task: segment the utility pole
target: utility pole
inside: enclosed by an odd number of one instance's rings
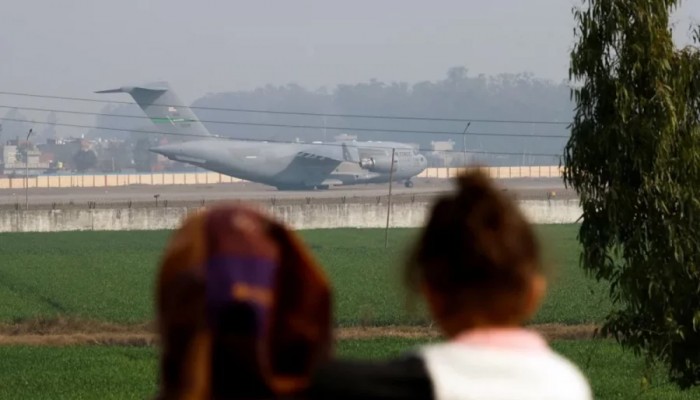
[[[390,170],[389,191],[388,199],[387,214],[385,233],[385,249],[388,248],[388,234],[390,218],[392,199],[392,189],[393,177],[395,157],[395,148],[392,148],[392,153]]]
[[[30,135],[32,134],[33,130],[31,127],[27,135],[25,150],[25,210],[28,210],[28,203],[29,205],[28,198],[28,171],[29,149],[29,143]]]
[[[464,153],[463,159],[463,163],[465,168],[466,168],[467,162],[466,141],[466,137],[469,126],[470,128],[471,121],[469,121],[464,130],[463,135],[463,155]]]

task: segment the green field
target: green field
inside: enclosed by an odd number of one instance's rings
[[[109,399],[146,398],[154,394],[157,368],[156,348],[83,346],[62,348],[40,347],[0,347],[0,399]],[[588,377],[594,389],[596,399],[662,399],[675,400],[700,398],[700,388],[687,392],[681,392],[668,384],[659,372],[655,371],[651,385],[644,390],[641,384],[644,368],[643,363],[629,354],[624,352],[614,343],[607,341],[562,341],[553,343],[554,348],[578,364]],[[382,339],[341,341],[339,345],[339,354],[351,357],[387,357],[396,355],[413,346],[418,345],[416,340]]]
[[[85,232],[0,234],[0,322],[15,322],[33,318],[52,318],[58,316],[123,323],[140,323],[152,319],[152,286],[156,267],[170,232]],[[300,233],[328,272],[334,287],[337,322],[342,326],[362,324],[378,325],[415,323],[424,319],[419,313],[406,311],[407,298],[401,287],[399,270],[405,249],[417,231],[409,229],[393,229],[390,233],[390,249],[384,250],[383,230],[344,230],[304,231]],[[575,323],[600,321],[609,309],[606,286],[587,278],[578,267],[578,245],[576,241],[576,227],[572,225],[538,226],[548,258],[555,268],[549,296],[535,321],[543,323]]]
[[[0,323],[19,322],[32,319],[49,320],[57,316],[80,320],[138,324],[152,320],[152,299],[155,270],[170,232],[86,232],[14,234],[0,234]],[[39,399],[146,398],[155,391],[156,349],[152,347],[82,346],[71,347],[7,346],[0,349],[0,398]],[[340,326],[363,325],[401,325],[426,321],[420,313],[407,311],[406,294],[401,290],[400,269],[406,249],[417,231],[409,229],[393,229],[390,233],[390,249],[384,249],[384,231],[344,229],[300,232],[330,276],[334,288],[336,320]],[[601,321],[611,306],[607,298],[607,286],[589,279],[578,267],[579,246],[576,240],[576,226],[570,225],[537,226],[552,273],[549,295],[534,322],[571,324]],[[668,384],[659,371],[655,371],[651,387],[643,390],[641,384],[644,368],[643,363],[611,341],[555,341],[554,347],[579,365],[591,381],[598,399],[683,399],[700,398],[700,389],[683,393]],[[377,338],[360,340],[342,340],[339,345],[339,354],[352,357],[386,357],[398,354],[421,342],[405,339]]]

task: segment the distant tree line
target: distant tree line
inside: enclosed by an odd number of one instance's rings
[[[225,92],[208,95],[195,101],[192,105],[198,107],[234,108],[287,111],[297,111],[328,114],[357,114],[530,121],[552,121],[569,122],[573,116],[568,84],[540,80],[529,74],[503,74],[495,76],[470,76],[465,67],[456,67],[449,70],[445,79],[411,84],[400,82],[385,83],[376,80],[352,85],[339,85],[331,90],[324,88],[312,91],[295,84],[280,86],[269,85],[250,91]],[[534,157],[529,154],[561,154],[567,138],[529,138],[528,135],[568,135],[567,125],[556,125],[520,123],[495,123],[473,122],[468,132],[522,135],[521,137],[483,136],[466,135],[466,146],[468,150],[486,153],[515,153],[511,155],[497,154],[484,156],[484,162],[517,164],[558,163],[557,157]],[[268,114],[194,109],[201,120],[357,128],[462,132],[467,124],[457,122],[372,119]],[[392,140],[416,144],[423,148],[430,148],[432,141],[454,140],[456,151],[462,151],[463,135],[342,131],[331,129],[303,129],[206,123],[208,129],[214,133],[235,138],[288,141],[331,140],[340,133],[356,134],[360,140]],[[135,142],[144,135],[129,133],[134,129],[153,130],[147,120],[109,117],[99,117],[95,125],[123,129],[124,133],[92,130],[91,135],[126,137],[132,136]],[[143,115],[136,105],[110,106],[105,107],[104,112],[120,114]]]

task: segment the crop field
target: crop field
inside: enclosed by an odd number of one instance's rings
[[[103,399],[150,398],[156,391],[157,355],[155,347],[82,346],[57,348],[51,347],[0,347],[0,398],[43,399]],[[579,365],[592,384],[596,399],[650,399],[687,400],[700,398],[700,388],[686,392],[682,392],[669,385],[659,371],[654,371],[651,385],[642,388],[641,379],[644,369],[643,362],[624,352],[614,343],[607,341],[555,341],[552,347]],[[349,357],[377,358],[394,356],[422,343],[420,340],[380,338],[365,340],[344,340],[339,343],[338,354]]]
[[[0,234],[0,323],[10,323],[28,320],[67,317],[84,320],[132,324],[145,323],[153,318],[153,284],[156,268],[170,232],[83,232]],[[340,229],[299,232],[328,273],[334,288],[337,323],[341,326],[371,325],[405,325],[425,321],[424,315],[407,305],[408,296],[401,288],[401,266],[405,252],[417,230],[395,229],[390,231],[390,245],[388,250],[384,248],[384,232],[380,230]],[[600,321],[610,307],[607,297],[607,287],[587,277],[578,267],[578,245],[576,241],[576,227],[572,225],[538,226],[547,260],[552,267],[552,279],[548,298],[534,322],[572,324]]]
[[[0,338],[4,337],[6,345],[0,347],[0,398],[40,399],[148,398],[156,389],[157,347],[152,346],[147,325],[152,319],[153,283],[157,266],[170,232],[86,232],[14,234],[0,234]],[[408,327],[417,324],[423,325],[427,320],[418,307],[407,307],[409,296],[402,290],[401,267],[407,250],[418,231],[410,229],[390,230],[390,247],[384,249],[384,231],[345,229],[299,232],[331,278],[334,290],[335,316],[340,332],[337,350],[341,356],[378,358],[396,355],[435,338],[425,327]],[[683,399],[700,398],[700,389],[683,393],[668,384],[660,370],[653,370],[651,384],[643,388],[644,363],[609,340],[580,340],[581,335],[561,333],[570,328],[587,327],[600,322],[612,306],[607,299],[607,286],[587,277],[578,266],[579,249],[574,225],[537,226],[551,277],[548,298],[534,321],[539,329],[552,328],[552,337],[577,339],[552,341],[553,347],[576,363],[587,375],[594,389],[596,399]],[[111,336],[132,335],[140,337],[131,341],[100,341],[90,334]],[[81,342],[61,341],[64,336],[87,339]],[[71,343],[113,343],[109,345],[65,345]],[[402,337],[386,336],[393,332],[411,333]],[[58,342],[46,340],[51,334]],[[51,333],[46,336],[32,334]]]

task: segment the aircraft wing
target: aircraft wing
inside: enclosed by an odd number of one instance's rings
[[[359,155],[357,147],[353,144],[348,145],[347,143],[327,143],[323,144],[314,144],[306,146],[303,152],[319,158],[335,160],[341,162],[359,162]]]
[[[329,181],[330,175],[341,163],[345,162],[354,161],[348,155],[348,150],[346,146],[326,144],[304,146],[296,152],[295,157],[292,163],[293,168],[288,172],[297,171],[303,173],[308,184],[340,184],[340,181]]]
[[[294,163],[318,170],[322,170],[328,173],[332,172],[340,164],[345,161],[342,156],[341,148],[335,149],[330,146],[310,146],[299,150],[296,154]]]

